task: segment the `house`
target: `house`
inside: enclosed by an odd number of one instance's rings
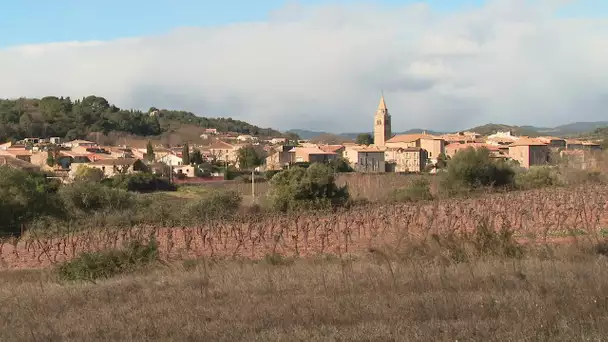
[[[102,159],[92,162],[87,165],[89,167],[96,168],[102,170],[105,177],[111,177],[118,174],[131,173],[146,171],[148,170],[147,166],[139,159],[131,158],[122,158],[118,159]]]
[[[446,144],[452,144],[456,143],[460,144],[471,143],[480,142],[481,135],[474,132],[466,132],[459,132],[451,134],[445,134],[439,137],[444,140]]]
[[[32,153],[30,150],[25,149],[25,147],[16,147],[19,145],[14,145],[4,150],[0,150],[0,155],[9,156],[31,163],[31,159]]]
[[[17,169],[34,172],[40,171],[40,167],[26,161],[7,155],[0,155],[0,166],[6,166]]]
[[[217,135],[218,133],[217,129],[215,128],[207,128],[204,130],[204,134],[206,134]]]
[[[195,177],[195,167],[190,165],[181,165],[173,168],[173,172],[179,177],[186,177],[190,178]]]
[[[369,147],[361,146],[344,149],[344,156],[356,172],[386,172],[385,159],[385,153],[384,148],[371,146]]]
[[[114,158],[133,158],[135,157],[132,149],[127,147],[108,147],[104,149],[109,152],[110,156]]]
[[[391,172],[410,172],[417,173],[422,172],[427,164],[428,156],[428,152],[424,149],[420,147],[408,147],[406,148],[390,148],[385,151],[385,158],[387,166],[387,170]]]
[[[60,145],[62,140],[60,137],[51,137],[50,136],[49,141],[51,144]]]
[[[64,146],[69,148],[82,147],[95,147],[97,144],[93,142],[85,140],[72,140],[74,141],[67,142],[63,144]]]
[[[326,152],[318,148],[308,147],[295,147],[290,150],[290,152],[292,155],[291,159],[296,163],[300,162],[315,163],[322,163],[334,160],[338,158],[337,154],[333,152]]]
[[[281,146],[270,153],[265,159],[265,170],[281,170],[286,166],[295,162],[294,158],[294,154],[289,152],[295,147],[291,146]]]
[[[427,151],[428,159],[431,163],[436,163],[439,155],[445,153],[445,142],[443,138],[427,134],[424,132],[420,134],[411,134],[397,135],[386,141],[385,145],[389,148],[400,148],[404,149],[408,148],[417,147],[421,148]]]
[[[268,141],[269,143],[274,145],[279,144],[283,144],[288,142],[288,139],[286,138],[280,138],[274,137],[276,138],[273,138]]]
[[[156,158],[157,161],[171,166],[180,166],[183,164],[183,160],[181,156],[177,156],[176,154],[167,154],[159,158]]]
[[[236,141],[237,140],[241,142],[248,142],[254,140],[254,137],[250,135],[240,135],[236,137]]]
[[[241,146],[235,145],[230,144],[220,140],[214,142],[205,148],[211,154],[215,160],[220,161],[232,163],[236,163],[238,159],[237,151],[241,148]]]
[[[555,151],[561,149],[563,149],[567,147],[567,143],[565,139],[561,138],[553,137],[539,137],[538,139],[542,142],[546,143],[550,149],[554,150]]]
[[[337,154],[340,156],[344,156],[345,146],[341,145],[319,145],[318,148],[326,152],[332,152]]]
[[[521,167],[527,168],[538,165],[546,165],[550,163],[550,150],[548,144],[538,139],[523,138],[509,145],[509,157],[514,160],[518,161]]]

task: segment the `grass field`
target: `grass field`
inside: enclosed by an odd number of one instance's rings
[[[297,260],[280,259],[269,262],[202,260],[180,264],[172,264],[135,274],[94,283],[58,283],[48,271],[4,271],[0,291],[0,341],[97,341],[120,340],[145,341],[476,341],[602,341],[608,333],[608,258],[588,251],[563,247],[533,254],[521,260],[505,259],[481,259],[470,262],[445,264],[408,259],[398,259],[371,254],[338,258],[327,256]]]

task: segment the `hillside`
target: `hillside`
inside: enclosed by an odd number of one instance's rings
[[[475,127],[466,130],[478,133],[482,135],[490,135],[495,133],[499,131],[511,131],[515,135],[536,137],[541,135],[538,131],[534,129],[529,126],[513,126],[501,124],[495,124],[492,123],[484,125]]]
[[[121,109],[111,104],[104,97],[90,96],[72,101],[69,97],[59,97],[49,96],[41,99],[31,98],[21,98],[16,100],[6,99],[0,99],[0,141],[30,137],[46,137],[57,136],[69,139],[83,138],[95,131],[106,135],[117,132],[139,136],[159,136],[168,132],[174,132],[184,125],[205,128],[215,128],[222,132],[232,131],[240,133],[264,136],[280,136],[281,132],[268,128],[261,128],[243,121],[226,118],[218,118],[200,117],[190,112],[183,111],[151,108],[148,112]]]

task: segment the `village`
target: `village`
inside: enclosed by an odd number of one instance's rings
[[[210,143],[206,145],[185,145],[189,155],[199,154],[198,160],[184,157],[184,145],[139,148],[128,146],[103,146],[93,141],[83,140],[62,141],[61,137],[41,138],[27,138],[17,142],[0,144],[0,165],[5,164],[19,169],[45,171],[67,182],[73,179],[79,168],[83,166],[100,169],[105,177],[111,177],[119,173],[130,173],[148,171],[159,173],[182,182],[197,182],[224,180],[227,167],[242,168],[243,163],[239,162],[239,149],[248,148],[259,157],[260,165],[255,165],[255,171],[283,170],[295,164],[325,163],[342,159],[356,172],[369,173],[381,173],[386,172],[407,173],[436,172],[459,151],[468,148],[487,148],[493,158],[516,161],[523,168],[555,164],[557,158],[567,158],[572,163],[583,169],[593,167],[592,153],[602,149],[598,142],[547,136],[543,137],[516,136],[509,131],[483,136],[475,132],[460,132],[442,135],[432,135],[428,133],[391,135],[391,116],[383,96],[374,115],[373,144],[359,144],[352,142],[331,145],[300,140],[296,141],[281,137],[265,138],[231,132],[221,132],[213,128],[205,129],[200,138]],[[224,166],[224,171],[218,168],[200,169],[202,164]]]

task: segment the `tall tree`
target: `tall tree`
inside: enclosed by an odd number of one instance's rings
[[[371,134],[367,133],[362,133],[358,135],[356,139],[356,143],[362,145],[369,145],[373,144],[373,138]]]
[[[154,162],[155,160],[155,155],[152,143],[150,142],[152,141],[148,141],[146,149],[146,160],[149,162]]]
[[[249,145],[241,148],[238,150],[237,154],[239,166],[242,169],[251,169],[258,166],[263,163],[262,156],[258,152],[253,146]]]
[[[185,165],[189,165],[190,163],[189,147],[188,143],[185,143],[183,147],[182,156],[182,164]]]
[[[204,162],[202,154],[200,150],[198,149],[194,149],[192,154],[190,157],[190,161],[192,164],[199,165],[203,163]]]

